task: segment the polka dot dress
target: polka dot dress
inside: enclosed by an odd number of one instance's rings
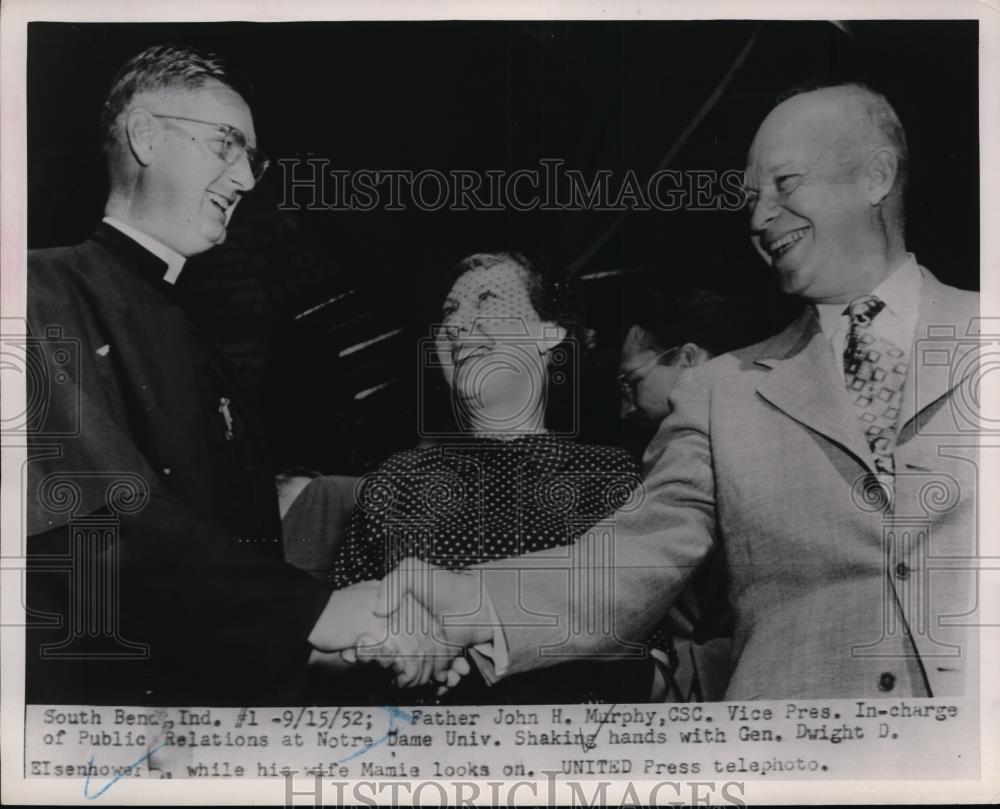
[[[347,535],[332,566],[329,579],[336,589],[364,580],[382,577],[410,555],[453,570],[484,562],[567,544],[622,506],[641,479],[632,457],[618,448],[582,445],[548,434],[536,434],[511,440],[473,439],[397,454],[363,481]],[[475,668],[445,697],[434,697],[433,688],[397,691],[375,670],[359,673],[360,691],[353,699],[372,704],[544,704],[634,701],[645,699],[651,677],[651,662],[644,659],[609,662],[574,661],[508,677],[489,687]],[[336,699],[344,699],[344,687],[333,686]]]
[[[566,544],[621,506],[639,481],[637,466],[629,455],[618,448],[583,445],[544,433],[509,440],[474,439],[396,454],[363,481],[354,513],[330,573],[331,584],[338,589],[362,580],[382,578],[409,555],[452,570]]]

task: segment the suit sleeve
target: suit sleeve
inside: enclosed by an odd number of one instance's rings
[[[663,448],[657,459],[647,458],[648,476],[629,502],[613,515],[614,533],[593,532],[578,538],[572,545],[480,566],[484,589],[502,627],[508,660],[506,672],[490,671],[489,660],[481,660],[487,679],[565,662],[565,658],[626,654],[648,636],[686,585],[693,572],[715,545],[714,477],[709,429],[710,387],[703,374],[693,374],[674,389],[671,415],[665,420],[652,446]]]

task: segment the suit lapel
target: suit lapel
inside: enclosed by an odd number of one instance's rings
[[[790,417],[834,442],[853,455],[868,469],[874,473],[874,460],[845,391],[843,378],[812,306],[807,306],[800,317],[781,333],[765,344],[755,363],[771,370],[757,389],[761,396]],[[922,282],[917,324],[911,349],[910,368],[904,387],[899,432],[918,414],[954,388],[978,368],[975,350],[979,344],[979,335],[972,320],[979,316],[977,297],[942,284],[922,267]]]
[[[790,417],[837,444],[857,458],[865,467],[874,472],[873,458],[846,395],[842,373],[836,366],[829,343],[821,331],[814,309],[809,305],[798,320],[766,345],[764,351],[756,360],[757,364],[772,369],[756,390],[761,396]]]
[[[946,394],[977,369],[975,350],[979,344],[978,330],[974,333],[974,318],[980,317],[975,297],[942,284],[921,266],[922,281],[918,319],[911,348],[910,367],[904,387],[899,427],[901,431],[919,413]]]

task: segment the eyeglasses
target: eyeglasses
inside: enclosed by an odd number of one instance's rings
[[[666,350],[658,354],[639,367],[617,376],[617,381],[624,400],[630,404],[634,404],[638,388],[654,367],[659,364],[665,364],[660,362],[663,357],[674,354],[682,347],[678,346]]]
[[[270,163],[264,152],[247,144],[246,137],[242,131],[226,124],[206,121],[179,116],[153,113],[153,117],[187,122],[210,127],[223,134],[222,139],[214,139],[206,142],[210,149],[228,165],[234,165],[245,153],[255,182],[260,180]]]

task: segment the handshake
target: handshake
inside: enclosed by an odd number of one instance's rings
[[[395,673],[397,687],[415,687],[437,682],[439,695],[454,687],[471,669],[463,653],[467,647],[491,641],[494,629],[492,617],[476,572],[452,572],[413,558],[406,558],[382,580],[370,580],[333,592],[308,639],[314,648],[311,662],[315,667],[339,670],[363,660],[374,662]]]

